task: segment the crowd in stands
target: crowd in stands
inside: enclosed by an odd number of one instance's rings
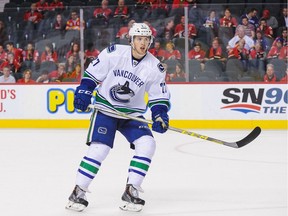
[[[40,83],[63,82],[78,82],[81,78],[81,59],[84,55],[84,66],[97,57],[102,49],[114,43],[129,44],[128,31],[134,22],[145,22],[151,29],[154,37],[154,41],[149,51],[162,62],[167,71],[167,82],[205,81],[210,82],[244,81],[265,82],[287,82],[288,45],[287,38],[288,19],[287,14],[287,1],[276,1],[268,5],[269,0],[262,0],[261,8],[258,4],[249,4],[248,0],[239,2],[239,4],[230,4],[229,0],[216,1],[208,0],[203,1],[191,0],[87,0],[83,1],[71,0],[29,0],[25,1],[17,0],[10,0],[4,7],[4,11],[0,13],[0,83]],[[84,32],[84,54],[81,53],[80,44],[80,30],[81,26]],[[184,16],[184,6],[188,6],[188,17]],[[188,32],[185,34],[185,17],[188,21]],[[80,20],[80,8],[83,8],[83,20]],[[185,38],[187,34],[189,43],[185,46]],[[188,47],[188,55],[185,57],[185,48]],[[188,62],[189,71],[184,70]]]

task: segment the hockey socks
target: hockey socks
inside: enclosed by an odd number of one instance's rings
[[[134,156],[131,161],[130,164],[129,169],[128,180],[128,184],[131,184],[139,186],[141,185],[145,177],[150,165],[151,161],[149,158],[137,156]]]
[[[92,143],[89,147],[87,154],[83,158],[79,166],[76,179],[76,185],[78,185],[82,188],[87,191],[90,184],[96,175],[97,174],[102,162],[106,157],[110,151],[110,147],[106,145],[98,143]]]
[[[131,160],[129,168],[128,179],[127,185],[128,184],[132,184],[132,185],[140,187],[148,171],[149,167],[151,163],[151,160],[154,154],[156,146],[155,142],[153,137],[149,136],[143,136],[133,142],[135,146],[135,154]]]

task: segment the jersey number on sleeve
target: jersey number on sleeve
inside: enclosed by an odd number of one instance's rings
[[[99,58],[97,58],[92,61],[93,65],[94,66],[95,66],[100,62]]]
[[[161,89],[162,87],[162,93],[167,93],[166,84],[167,83],[164,82],[160,83],[160,85]]]

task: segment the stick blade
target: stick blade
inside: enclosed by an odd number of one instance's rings
[[[238,148],[240,148],[248,144],[258,137],[259,136],[261,132],[261,128],[258,126],[254,128],[246,137],[241,140],[236,142]]]

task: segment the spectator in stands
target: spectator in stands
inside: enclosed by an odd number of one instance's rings
[[[265,60],[266,58],[266,53],[263,48],[262,45],[262,43],[258,41],[254,43],[256,44],[255,45],[254,48],[250,50],[249,56],[250,57],[248,58],[252,60],[253,59]]]
[[[232,17],[231,12],[229,8],[226,8],[224,12],[224,16],[221,18],[220,19],[220,26],[222,27],[237,28],[235,27],[239,24],[238,23],[235,17]]]
[[[168,81],[166,76],[166,81],[168,82],[183,81],[183,83],[186,79],[186,74],[184,70],[182,65],[179,63],[177,63],[175,67],[175,72],[174,72],[170,74],[169,73],[168,79]]]
[[[40,1],[36,2],[36,7],[37,11],[38,11],[44,15],[46,11],[47,12],[50,8],[49,7],[48,1],[47,3],[46,0],[38,0]]]
[[[266,75],[265,73],[263,81],[266,82],[272,83],[276,83],[277,79],[277,78],[274,72],[274,65],[272,64],[267,64],[266,69]]]
[[[70,81],[75,82],[80,82],[81,78],[81,66],[80,64],[76,64],[75,68],[74,69],[71,73],[68,73],[66,77],[63,80],[63,82],[69,82],[67,81],[72,82]]]
[[[266,51],[268,47],[267,44],[266,40],[264,39],[263,32],[259,30],[257,30],[256,33],[254,40],[254,44],[259,43],[261,44],[261,48],[262,47],[264,51]]]
[[[237,59],[241,61],[243,65],[244,71],[247,71],[248,62],[249,56],[249,52],[246,48],[245,50],[245,41],[242,37],[237,43],[234,48],[230,49],[230,50],[228,54],[228,59]]]
[[[7,52],[7,60],[3,62],[0,66],[0,70],[2,70],[3,67],[7,66],[9,67],[11,72],[14,77],[15,77],[16,81],[21,78],[22,78],[21,70],[19,69],[21,69],[21,65],[15,58],[13,53],[9,52],[8,54]]]
[[[26,69],[23,73],[23,78],[22,78],[18,80],[17,81],[18,84],[33,84],[37,82],[30,77],[32,77],[32,73],[31,69]]]
[[[38,26],[41,21],[42,21],[43,17],[42,13],[38,11],[36,7],[36,3],[32,3],[30,7],[30,10],[25,12],[23,17],[24,21],[27,21],[27,25],[26,30],[29,31],[38,29]]]
[[[249,56],[249,60],[250,64],[249,63],[250,68],[250,72],[251,70],[257,78],[263,79],[265,71],[266,53],[263,49],[261,44],[260,42],[256,42],[254,48],[250,50]]]
[[[11,41],[7,42],[6,45],[7,53],[13,53],[15,60],[19,62],[20,64],[23,60],[22,51],[23,51],[22,49],[14,47],[14,43]]]
[[[78,14],[77,11],[73,10],[71,13],[71,17],[66,23],[66,30],[80,30],[80,19]],[[85,27],[84,20],[82,25],[83,29]]]
[[[130,29],[135,22],[135,21],[136,20],[132,19],[128,22],[127,26],[124,26],[120,28],[116,35],[116,39],[127,39],[128,41],[129,35],[128,37],[128,33]]]
[[[276,18],[270,14],[270,10],[268,9],[264,9],[262,12],[262,18],[260,19],[265,19],[268,27],[269,26],[273,29],[273,33],[272,36],[273,38],[275,34],[276,36],[276,31],[278,27],[278,22]]]
[[[101,5],[101,7],[98,7],[94,10],[93,15],[93,19],[90,19],[88,26],[90,27],[94,25],[94,24],[101,25],[108,25],[110,19],[113,15],[113,11],[109,7],[109,1],[107,0],[102,0]]]
[[[69,77],[69,76],[74,70],[77,64],[78,63],[74,61],[74,57],[72,55],[70,56],[66,59],[65,66],[65,70],[68,77]]]
[[[197,42],[196,42],[193,48],[194,49],[191,49],[188,53],[188,58],[190,59],[194,59],[198,60],[202,62],[204,59],[206,53],[205,52],[201,47],[201,43]]]
[[[248,22],[248,18],[247,17],[243,17],[242,20],[242,24],[238,25],[236,28],[236,33],[238,29],[241,26],[243,26],[245,32],[245,36],[246,35],[252,39],[256,38],[255,37],[255,29],[253,25]]]
[[[184,38],[185,36],[185,16],[182,16],[181,19],[180,23],[176,25],[174,32],[173,38]],[[188,23],[188,37],[191,47],[193,46],[194,40],[197,35],[197,31],[195,25],[191,23]]]
[[[58,55],[56,51],[54,50],[53,45],[52,43],[48,42],[45,46],[45,50],[42,52],[40,61],[43,62],[47,61],[51,61],[57,63],[58,61]]]
[[[240,21],[242,21],[243,16],[244,17],[247,17],[248,18],[248,22],[254,26],[254,30],[255,28],[256,30],[259,25],[259,20],[257,16],[258,10],[255,8],[251,8],[248,12],[247,14],[243,14],[240,18]],[[243,23],[239,23],[241,24]]]
[[[288,28],[288,9],[287,7],[283,7],[281,13],[281,14],[277,20],[278,20],[278,26],[280,27],[284,27]]]
[[[71,44],[71,48],[66,54],[66,59],[67,59],[71,56],[73,56],[75,64],[76,63],[80,63],[81,60],[80,55],[81,55],[80,50],[80,44],[77,42],[75,42]]]
[[[205,16],[204,23],[204,27],[212,29],[214,34],[214,37],[217,37],[218,33],[218,29],[220,24],[220,22],[217,16],[216,17],[216,12],[215,10],[211,10],[209,13],[209,14],[206,18]]]
[[[272,46],[275,46],[276,44],[277,39],[282,38],[283,42],[283,46],[286,46],[288,44],[287,41],[288,37],[287,32],[287,28],[285,27],[281,27],[283,28],[280,28],[281,35],[276,38],[273,43]]]
[[[59,13],[63,11],[64,9],[64,3],[62,1],[56,0],[54,0],[50,3],[49,8],[50,6],[50,10],[55,11]]]
[[[169,7],[166,0],[151,0],[151,20],[155,20],[161,18],[159,19],[163,18],[162,19],[167,17],[169,11]]]
[[[181,56],[182,58],[180,51],[176,49],[175,50],[175,46],[173,42],[168,42],[166,45],[166,51],[165,60],[173,59],[176,60],[181,60]]]
[[[47,70],[43,70],[41,73],[41,75],[36,79],[36,83],[49,83],[50,82],[49,73]]]
[[[149,49],[149,52],[161,61],[161,62],[164,61],[166,55],[166,51],[165,50],[161,48],[161,41],[159,40],[155,40],[154,45],[154,47]]]
[[[28,42],[25,49],[24,49],[22,53],[23,57],[23,61],[29,61],[35,63],[33,64],[37,64],[39,62],[39,58],[40,56],[38,51],[37,50],[36,51],[32,42]]]
[[[66,20],[65,22],[64,18],[62,14],[57,14],[54,21],[52,25],[52,29],[58,31],[59,31],[64,34],[65,33],[66,25]]]
[[[245,34],[245,30],[243,26],[242,25],[238,27],[236,34],[231,40],[229,40],[227,48],[227,49],[229,53],[229,50],[234,48],[240,39],[244,39],[245,41],[245,49],[249,51],[254,47],[254,42],[251,38],[246,35]]]
[[[193,49],[191,49],[188,53],[188,59],[194,59],[199,61],[200,62],[202,71],[203,71],[204,67],[204,59],[206,54],[204,50],[200,47],[202,47],[201,44],[202,43],[196,42]]]
[[[205,56],[204,61],[214,60],[218,60],[222,62],[225,62],[227,60],[227,56],[225,50],[224,52],[221,46],[220,45],[220,41],[218,37],[214,38],[212,42],[212,46],[208,49]]]
[[[8,37],[5,25],[3,21],[1,19],[0,21],[0,44],[4,44],[4,41],[5,43],[8,39]]]
[[[265,18],[261,18],[260,20],[259,27],[258,26],[257,31],[262,31],[264,36],[272,39],[273,37],[273,31],[272,27],[270,27],[267,23],[266,19]]]
[[[114,12],[113,18],[118,18],[120,19],[122,24],[126,24],[129,17],[130,17],[130,13],[129,9],[127,5],[125,5],[125,0],[118,0],[118,4],[114,11]]]
[[[32,42],[28,42],[28,43],[22,53],[23,57],[23,61],[22,66],[24,66],[24,68],[28,68],[33,70],[31,71],[35,70],[36,65],[38,65],[40,61],[40,56],[38,51],[37,50],[36,51]]]
[[[286,70],[286,74],[285,75],[280,81],[282,83],[288,83],[288,67]]]
[[[67,76],[66,73],[65,68],[65,66],[66,68],[65,63],[59,63],[58,66],[57,70],[53,71],[50,72],[49,75],[48,75],[51,82],[62,82],[63,78]]]
[[[5,61],[7,58],[7,53],[4,48],[3,44],[0,43],[0,64],[4,62],[2,61]]]
[[[283,40],[282,38],[278,38],[276,41],[276,45],[271,47],[271,48],[268,53],[267,58],[268,59],[272,59],[279,58],[281,49],[282,49],[283,45]]]
[[[167,42],[172,41],[174,33],[174,21],[173,19],[169,19],[167,23],[166,23],[164,27],[162,27],[157,30],[158,34],[157,33],[157,38],[162,40],[162,42]]]
[[[3,75],[1,76],[0,77],[0,83],[16,83],[16,82],[15,78],[11,75],[11,72],[9,66],[4,66],[2,70]]]

